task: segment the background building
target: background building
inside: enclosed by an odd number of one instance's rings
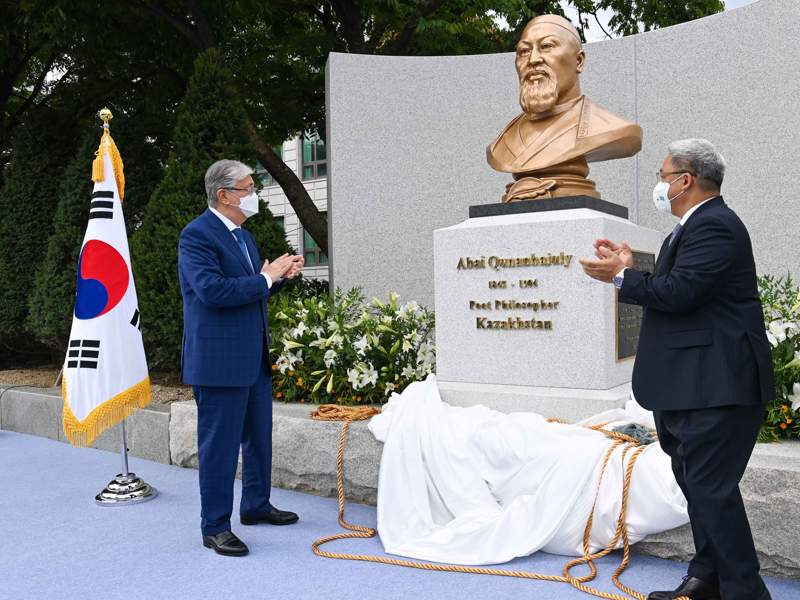
[[[304,277],[329,280],[329,259],[302,226],[282,189],[262,166],[255,172],[263,187],[259,196],[268,206],[275,218],[284,229],[287,241],[305,258],[305,266],[302,272]],[[327,212],[327,159],[325,143],[317,133],[304,135],[285,141],[281,146],[274,149],[303,182],[305,187],[317,207],[320,211]]]

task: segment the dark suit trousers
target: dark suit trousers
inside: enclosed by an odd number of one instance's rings
[[[654,415],[661,447],[671,458],[674,475],[687,500],[696,553],[689,566],[688,574],[708,582],[719,581],[724,600],[756,600],[762,597],[766,588],[759,574],[759,565],[747,517],[739,489],[739,484],[751,455],[764,414],[764,406],[729,406],[690,410],[656,411]]]
[[[201,528],[203,535],[213,535],[231,529],[231,518],[233,502],[233,490],[240,445],[242,450],[242,492],[239,515],[253,515],[267,512],[272,508],[270,503],[272,444],[272,380],[268,364],[264,361],[256,383],[249,387],[227,387],[193,386],[194,393],[198,408],[198,441],[199,479],[201,499]]]

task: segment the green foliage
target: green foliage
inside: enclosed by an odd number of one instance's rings
[[[401,392],[409,383],[422,379],[435,369],[435,357],[432,337],[434,322],[432,313],[411,301],[399,307],[399,297],[392,292],[387,303],[375,298],[367,305],[360,290],[356,288],[345,294],[339,291],[333,296],[323,294],[317,297],[300,298],[279,294],[271,308],[271,354],[275,357],[273,391],[275,399],[319,403],[335,403],[347,405],[383,403],[392,392]]]
[[[71,126],[60,124],[48,110],[30,113],[25,126],[20,129],[15,139],[12,161],[5,174],[5,181],[0,194],[0,238],[3,248],[0,258],[0,344],[6,351],[24,353],[38,348],[25,328],[28,316],[28,299],[34,280],[34,275],[43,257],[53,226],[53,216],[56,208],[64,167],[74,155],[74,146],[64,133],[71,130]]]
[[[795,285],[790,275],[785,278],[776,278],[768,275],[758,279],[767,332],[767,336],[772,347],[772,355],[776,381],[776,398],[767,406],[767,416],[759,435],[759,441],[776,441],[780,439],[800,438],[800,288]]]
[[[234,92],[230,73],[223,64],[219,51],[209,49],[196,60],[194,73],[189,83],[186,96],[178,112],[172,150],[161,180],[148,204],[141,227],[136,231],[131,242],[132,258],[142,319],[142,327],[146,350],[151,367],[166,370],[178,370],[180,363],[182,332],[182,304],[177,273],[177,247],[180,230],[207,208],[204,184],[205,171],[215,161],[224,158],[233,158],[252,164],[253,160],[243,129],[244,115],[241,104]],[[282,231],[267,210],[247,222],[247,227],[254,235],[263,253],[271,259],[289,250]]]
[[[628,35],[674,25],[723,11],[725,7],[723,0],[683,0],[679,1],[649,0],[571,0],[578,9],[583,5],[591,5],[591,10],[584,11],[591,14],[600,9],[612,10],[614,14],[608,22],[612,32],[618,35]]]
[[[77,262],[88,219],[88,212],[93,184],[91,180],[91,164],[99,141],[93,133],[86,137],[79,150],[64,171],[58,195],[58,203],[53,221],[53,233],[48,240],[43,262],[38,267],[29,301],[28,327],[38,341],[56,350],[66,348],[71,326],[75,295]]]

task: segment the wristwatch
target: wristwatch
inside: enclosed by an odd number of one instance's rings
[[[613,279],[613,283],[614,285],[617,289],[621,289],[621,288],[623,284],[625,268],[624,268],[616,274]]]

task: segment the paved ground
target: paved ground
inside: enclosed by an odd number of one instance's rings
[[[196,471],[131,458],[131,469],[160,490],[160,496],[152,502],[124,508],[96,507],[92,498],[119,469],[119,456],[92,449],[80,449],[42,438],[0,430],[0,514],[4,519],[0,540],[0,600],[48,600],[52,598],[96,598],[104,600],[213,599],[226,598],[327,600],[422,599],[533,598],[540,600],[569,600],[589,597],[564,585],[497,577],[436,573],[365,563],[323,559],[311,554],[310,543],[317,537],[338,531],[335,500],[275,489],[273,495],[274,505],[300,513],[301,522],[291,527],[233,526],[249,546],[252,554],[244,558],[221,557],[201,546],[199,528],[199,502]],[[636,555],[623,579],[638,590],[672,588],[685,571],[685,565]],[[559,574],[565,558],[539,553],[502,567]],[[333,549],[358,553],[382,554],[380,542],[375,539],[338,543]],[[768,580],[775,600],[800,598],[800,582]],[[352,504],[348,512],[352,522],[375,525],[375,508]],[[619,557],[601,562],[602,589],[613,589],[608,580]]]

